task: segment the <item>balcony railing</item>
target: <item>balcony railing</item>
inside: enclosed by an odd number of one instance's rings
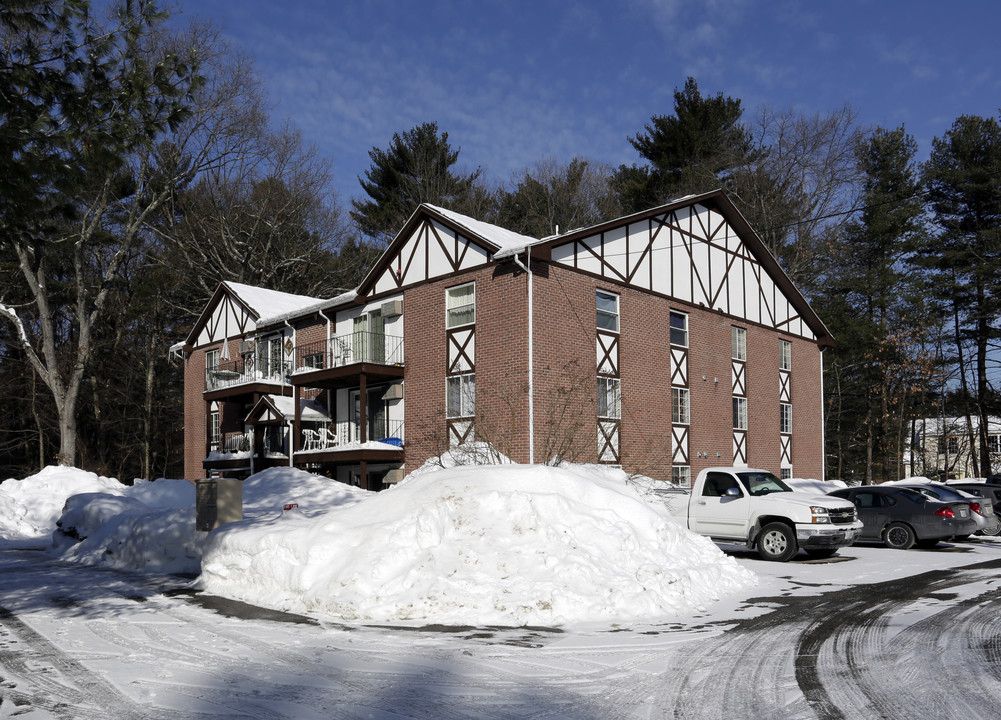
[[[291,369],[288,363],[281,364],[276,367],[258,369],[252,356],[246,359],[242,357],[227,361],[220,361],[217,367],[206,369],[206,390],[215,390],[253,382],[263,382],[281,384],[287,384],[287,378]]]
[[[329,450],[349,444],[349,426],[341,423],[339,432],[331,428],[319,427],[302,427],[301,432],[301,451]],[[378,432],[369,437],[369,441],[381,441],[401,448],[403,442],[404,420],[387,420],[385,430],[385,434]]]
[[[296,372],[334,368],[362,362],[387,365],[403,365],[403,337],[365,331],[359,331],[332,337],[328,340],[303,344],[296,347]]]

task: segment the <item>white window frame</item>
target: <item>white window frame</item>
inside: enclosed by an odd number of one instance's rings
[[[690,389],[681,387],[672,387],[672,423],[680,425],[690,425],[691,419]]]
[[[793,467],[781,467],[780,470],[780,479],[785,480],[793,478]]]
[[[617,378],[598,376],[597,381],[597,414],[598,418],[615,419],[621,419],[621,381]]]
[[[209,416],[209,425],[208,430],[209,438],[209,445],[211,450],[221,450],[221,415],[220,410],[214,402],[210,409]]]
[[[731,326],[731,341],[732,359],[746,362],[747,357],[746,344],[746,329],[735,326]]]
[[[791,371],[791,366],[792,344],[790,340],[781,339],[779,340],[780,360],[779,366],[781,370]]]
[[[690,466],[672,465],[672,483],[680,487],[691,487],[691,470]]]
[[[220,349],[214,349],[206,351],[205,359],[207,371],[211,372],[219,369]]]
[[[785,434],[792,434],[792,405],[788,403],[780,403],[780,433]]]
[[[447,419],[462,418],[470,418],[475,416],[475,373],[465,373],[446,377],[446,415]],[[452,409],[457,407],[457,413]]]
[[[689,347],[689,317],[687,313],[671,310],[669,314],[669,318],[670,328],[669,332],[670,336],[670,344],[679,347]],[[676,319],[680,321],[683,327],[674,325]]]
[[[446,328],[450,329],[475,324],[476,308],[476,299],[475,282],[465,283],[465,284],[446,289]],[[459,304],[460,300],[464,299],[466,290],[470,290],[470,301]],[[466,313],[471,313],[471,319],[466,319],[462,316]]]
[[[747,398],[739,396],[733,396],[733,429],[745,431],[748,429],[748,413]]]
[[[607,332],[618,333],[620,328],[619,297],[618,295],[602,290],[596,290],[596,324],[598,330]],[[601,299],[612,301],[613,309],[602,308]],[[605,327],[602,323],[602,318],[607,318],[614,327]]]

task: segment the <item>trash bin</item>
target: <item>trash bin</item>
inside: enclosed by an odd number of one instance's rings
[[[196,530],[205,532],[213,530],[224,524],[242,520],[242,481],[234,478],[204,478],[198,480],[196,484]]]

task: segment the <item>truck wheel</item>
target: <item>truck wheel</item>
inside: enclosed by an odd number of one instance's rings
[[[883,538],[885,545],[890,548],[905,550],[910,548],[914,545],[915,539],[914,533],[909,526],[903,523],[895,522],[889,525],[884,531]]]
[[[760,557],[766,560],[782,562],[788,561],[797,554],[798,550],[794,533],[788,525],[780,522],[775,522],[767,525],[763,528],[757,539],[757,550]]]

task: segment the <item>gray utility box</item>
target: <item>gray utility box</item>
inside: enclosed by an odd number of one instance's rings
[[[242,481],[234,478],[204,478],[197,480],[196,491],[196,530],[207,532],[227,523],[243,520],[242,503]]]

